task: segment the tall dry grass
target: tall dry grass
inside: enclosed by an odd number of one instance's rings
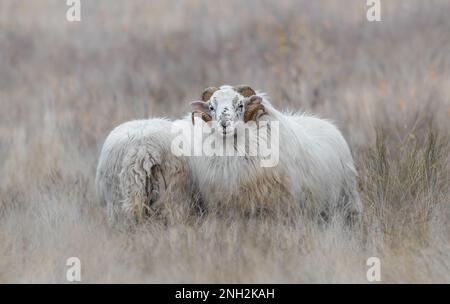
[[[450,168],[449,149],[450,127],[450,1],[382,0],[382,23],[367,23],[365,1],[279,1],[233,0],[224,2],[196,0],[171,1],[82,1],[82,23],[67,23],[65,1],[0,0],[0,282],[65,282],[66,258],[77,255],[82,261],[82,282],[366,282],[367,257],[381,257],[383,282],[450,282]],[[93,184],[97,157],[104,138],[113,127],[124,121],[151,116],[178,117],[188,111],[187,102],[197,98],[205,86],[246,83],[268,92],[277,107],[304,110],[335,121],[349,142],[357,163],[365,212],[361,232],[350,233],[338,225],[322,227],[300,220],[293,224],[259,219],[227,220],[206,216],[169,223],[149,222],[131,230],[109,228],[95,197]]]

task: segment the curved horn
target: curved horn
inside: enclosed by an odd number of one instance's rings
[[[206,89],[205,90],[202,95],[202,100],[206,102],[207,101],[209,100],[214,93],[215,92],[220,89],[216,87],[210,87]]]
[[[250,86],[246,85],[239,85],[234,87],[235,90],[242,95],[247,98],[256,94],[255,92]]]
[[[256,104],[252,105],[249,105],[247,109],[244,114],[244,122],[247,123],[247,122],[252,120],[254,121],[261,115],[265,113],[265,109],[263,105],[261,104]]]
[[[191,115],[192,121],[193,126],[195,123],[194,119],[196,116],[200,116],[201,117],[203,121],[208,122],[212,120],[212,117],[208,114],[204,112],[200,111],[196,110],[198,111],[193,111]]]
[[[262,98],[259,96],[253,95],[249,98],[248,99],[248,103],[246,107],[246,111],[244,113],[244,122],[246,123],[251,120],[256,121],[256,119],[260,116],[266,114],[265,109],[262,103]]]

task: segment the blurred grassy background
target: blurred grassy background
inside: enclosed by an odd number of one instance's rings
[[[382,2],[382,23],[366,21],[366,1],[246,0],[215,1],[185,0],[81,1],[82,22],[67,22],[65,0],[0,0],[0,282],[31,281],[48,282],[63,281],[65,257],[80,254],[90,267],[86,280],[94,282],[126,281],[229,282],[333,282],[365,280],[365,258],[377,254],[383,256],[387,281],[450,281],[449,168],[448,143],[450,128],[450,1],[395,0]],[[270,226],[266,223],[236,223],[230,226],[210,218],[198,226],[149,227],[132,235],[109,231],[96,205],[93,184],[98,153],[105,137],[112,128],[127,120],[152,116],[179,117],[189,111],[188,102],[198,98],[206,86],[245,83],[268,93],[277,108],[306,111],[335,121],[351,145],[361,177],[361,187],[366,209],[363,237],[349,240],[336,230],[307,232],[298,227]],[[213,257],[221,257],[224,264],[217,264]],[[212,237],[227,242],[212,241]]]

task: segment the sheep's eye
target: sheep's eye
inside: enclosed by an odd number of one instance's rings
[[[211,105],[209,105],[209,110],[212,111],[214,110],[214,107]]]
[[[243,104],[240,104],[239,107],[241,110],[243,108]]]

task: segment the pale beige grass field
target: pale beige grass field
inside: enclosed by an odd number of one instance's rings
[[[82,260],[82,282],[201,282],[228,283],[277,282],[303,283],[318,282],[366,282],[366,259],[375,255],[382,260],[382,282],[450,282],[450,161],[449,157],[450,111],[450,1],[383,0],[382,23],[367,23],[365,1],[255,1],[174,1],[82,1],[82,23],[67,23],[65,1],[0,0],[0,282],[65,282],[66,259],[74,255]],[[94,183],[96,163],[103,140],[112,128],[124,121],[152,116],[179,117],[188,111],[188,102],[197,98],[206,86],[246,83],[269,93],[277,107],[310,112],[335,121],[347,138],[357,163],[365,212],[361,231],[346,232],[337,224],[324,228],[300,219],[293,225],[266,219],[226,220],[207,216],[171,223],[149,222],[130,230],[109,228],[95,198]]]

